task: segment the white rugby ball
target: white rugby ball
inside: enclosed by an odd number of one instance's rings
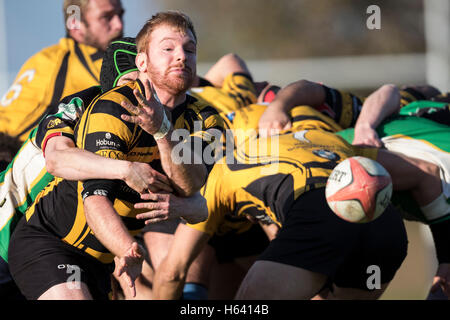
[[[334,168],[328,179],[325,191],[327,202],[332,211],[341,218],[347,221],[357,223],[364,223],[372,221],[379,217],[385,210],[389,204],[392,194],[392,181],[390,175],[382,165],[375,161],[368,158],[356,156],[346,159]]]

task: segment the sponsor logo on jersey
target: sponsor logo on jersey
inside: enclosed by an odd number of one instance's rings
[[[321,150],[314,150],[312,151],[315,155],[320,157],[323,158],[330,160],[335,160],[339,159],[339,155],[331,151],[323,149],[319,149]]]
[[[62,120],[57,118],[56,119],[50,120],[47,125],[47,129],[51,129],[54,128],[62,123]]]

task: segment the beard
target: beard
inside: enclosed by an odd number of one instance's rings
[[[192,85],[194,81],[195,77],[195,71],[188,67],[180,64],[180,67],[184,67],[187,73],[179,74],[171,74],[170,69],[162,71],[159,71],[154,65],[150,63],[148,70],[148,76],[150,80],[153,85],[162,89],[174,95],[179,95],[185,93]]]
[[[107,41],[100,39],[88,28],[86,31],[84,40],[84,44],[91,46],[98,49],[99,50],[106,52],[107,49],[110,42],[117,40],[123,37],[123,31],[117,33],[112,35]]]

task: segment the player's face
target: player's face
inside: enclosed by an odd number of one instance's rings
[[[124,12],[120,0],[90,0],[86,11],[84,15],[85,21],[84,26],[85,30],[84,37],[84,43],[105,51],[106,51],[109,42],[123,36],[123,22],[122,17]]]
[[[147,50],[148,63],[147,74],[153,85],[167,91],[172,94],[176,95],[186,92],[192,84],[196,75],[196,42],[194,36],[190,30],[186,33],[174,27],[167,25],[161,25],[154,29],[150,37],[149,46]]]

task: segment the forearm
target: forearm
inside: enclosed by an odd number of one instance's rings
[[[131,246],[134,240],[123,223],[120,217],[115,210],[110,200],[106,197],[93,195],[88,197],[84,200],[84,206],[86,219],[88,224],[95,236],[110,252],[119,257],[124,256]]]
[[[383,86],[371,94],[365,101],[360,114],[356,123],[355,128],[362,127],[376,129],[379,124],[390,115],[398,112],[400,108],[400,93],[396,86],[392,85],[383,85]]]
[[[193,151],[190,147],[190,142],[178,142],[185,144],[183,150],[182,158],[172,158],[175,156],[173,151],[177,143],[170,139],[171,133],[170,131],[164,138],[157,140],[158,147],[160,154],[162,167],[165,173],[172,183],[174,188],[179,195],[184,197],[191,196],[201,188],[205,182],[207,177],[207,173],[206,166],[204,165],[200,155],[195,155]]]
[[[313,107],[318,107],[323,104],[326,100],[326,94],[325,90],[322,85],[312,82],[305,80],[300,80],[289,85],[285,87],[279,91],[274,99],[269,106],[269,108],[276,108],[286,113],[290,111],[293,107],[301,105],[307,105]]]
[[[47,150],[45,158],[46,162],[47,171],[53,175],[59,177],[69,180],[109,179],[114,179],[123,180],[127,175],[127,173],[131,165],[131,162],[123,160],[118,160],[102,157],[93,153],[73,146],[60,149]]]

